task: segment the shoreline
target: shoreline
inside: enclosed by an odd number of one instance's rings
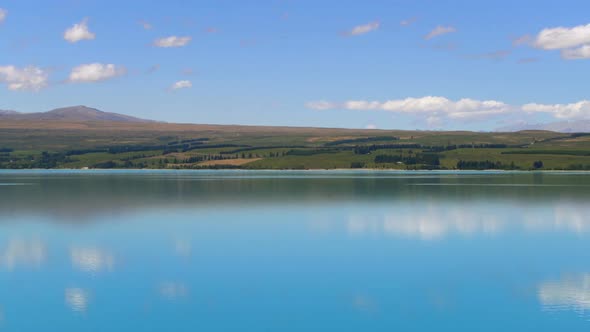
[[[457,169],[439,170],[413,170],[391,169],[372,168],[354,169],[338,168],[340,169],[238,169],[217,169],[213,168],[193,169],[140,169],[120,168],[98,169],[62,168],[45,169],[39,168],[33,168],[31,169],[0,169],[0,173],[15,173],[38,172],[61,172],[84,173],[99,173],[120,172],[118,173],[133,172],[245,172],[243,173],[252,172],[348,172],[363,173],[375,172],[408,173],[449,173],[453,174],[468,173],[484,173],[488,174],[495,173],[579,173],[590,174],[590,170],[506,170],[496,169],[474,170],[461,170]]]

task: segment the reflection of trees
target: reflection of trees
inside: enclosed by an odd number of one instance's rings
[[[1,186],[0,191],[0,220],[10,220],[10,217],[26,213],[31,214],[51,215],[60,220],[80,222],[91,220],[94,215],[125,213],[147,208],[160,209],[172,207],[186,207],[191,209],[231,207],[263,208],[273,205],[314,205],[365,203],[378,203],[432,201],[451,206],[458,204],[465,206],[478,202],[505,203],[517,201],[524,205],[541,206],[558,201],[587,202],[590,197],[590,177],[578,175],[550,175],[505,173],[493,175],[428,173],[362,172],[358,173],[342,172],[237,172],[227,171],[187,172],[150,172],[80,173],[67,175],[58,173],[13,173],[0,175],[0,182],[15,182],[31,184],[26,186]]]

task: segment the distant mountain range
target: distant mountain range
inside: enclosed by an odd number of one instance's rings
[[[29,113],[24,113],[8,110],[0,110],[0,120],[17,120],[40,121],[59,121],[80,122],[93,121],[116,122],[157,122],[121,114],[100,111],[100,110],[84,106],[74,106],[72,107],[59,108],[47,112]]]
[[[590,120],[579,120],[577,121],[569,121],[555,122],[543,124],[537,124],[521,123],[513,125],[502,127],[497,129],[497,131],[502,132],[511,132],[527,130],[543,130],[556,132],[569,133],[583,133],[590,132]]]

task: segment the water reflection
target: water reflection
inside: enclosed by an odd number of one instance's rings
[[[47,255],[45,243],[38,239],[29,240],[17,239],[10,239],[6,246],[0,253],[0,266],[10,271],[14,270],[17,266],[29,267],[33,267],[37,268],[41,266],[46,259]]]
[[[590,242],[590,193],[588,187],[590,176],[510,174],[427,175],[423,174],[372,176],[279,176],[275,174],[248,176],[232,173],[186,173],[66,175],[41,173],[34,175],[24,173],[12,181],[31,185],[0,187],[0,299],[13,331],[81,331],[114,322],[112,331],[175,330],[239,331],[246,327],[256,331],[301,331],[326,330],[382,331],[403,330],[432,331],[450,326],[489,331],[521,331],[540,326],[550,331],[588,331],[588,322],[567,311],[590,312],[590,274],[539,283],[567,271],[589,271]],[[451,185],[416,185],[435,182]],[[506,186],[512,182],[526,185]]]
[[[185,257],[187,257],[191,255],[192,251],[192,245],[190,240],[182,239],[177,239],[175,242],[175,253],[180,256]]]
[[[360,215],[353,213],[348,217],[347,230],[351,235],[358,235],[374,233],[381,233],[396,236],[429,240],[441,239],[453,234],[457,234],[465,237],[479,234],[493,235],[510,230],[519,229],[532,232],[565,231],[580,234],[590,232],[590,205],[574,204],[567,202],[555,202],[551,205],[539,206],[535,208],[518,204],[501,204],[476,201],[465,204],[446,205],[435,202],[429,202],[393,204],[390,208],[385,208],[370,210],[370,214]]]
[[[447,209],[449,208],[438,208],[434,206],[418,208],[410,213],[406,211],[393,211],[380,216],[370,217],[351,216],[348,223],[348,231],[353,234],[360,234],[368,232],[380,232],[391,235],[414,238],[418,238],[424,240],[432,240],[444,237],[452,233],[457,233],[465,236],[477,233],[486,233],[490,234],[497,233],[503,227],[503,223],[498,216],[481,214],[475,211],[471,211],[459,208]]]
[[[68,307],[73,311],[78,313],[82,313],[86,312],[88,306],[89,300],[89,291],[79,288],[66,288],[65,291],[65,302]]]
[[[520,204],[533,206],[560,199],[578,203],[590,200],[590,177],[578,174],[478,173],[358,172],[204,172],[77,172],[69,173],[50,171],[24,172],[12,172],[0,171],[0,182],[26,183],[27,186],[0,186],[0,221],[6,222],[9,218],[23,214],[53,216],[55,221],[77,223],[94,221],[95,217],[104,215],[119,216],[132,211],[168,208],[185,208],[200,209],[225,208],[230,201],[233,208],[305,204],[310,206],[337,204],[408,202],[419,200],[434,200],[447,204],[478,201],[508,203],[518,200]]]
[[[539,300],[547,311],[555,311],[572,310],[584,315],[590,314],[590,274],[577,275],[579,276],[565,277],[561,280],[555,281],[545,282],[539,285],[538,294]]]
[[[186,297],[188,294],[188,288],[185,283],[179,282],[162,282],[159,287],[159,292],[162,297],[171,300],[177,300]]]
[[[103,271],[112,271],[115,261],[113,255],[106,251],[90,247],[87,248],[83,247],[70,248],[70,254],[72,265],[74,268],[86,273],[97,273]]]

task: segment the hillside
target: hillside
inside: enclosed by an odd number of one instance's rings
[[[158,123],[85,108],[56,110],[37,115],[33,119],[10,113],[0,121],[0,168],[11,169],[36,168],[91,168],[210,169],[229,168],[252,169],[326,169],[349,168],[395,169],[471,169],[546,170],[590,170],[590,134],[566,134],[547,131],[490,132],[446,131],[360,130],[350,129],[223,125]]]
[[[0,120],[4,121],[13,120],[40,121],[54,121],[77,122],[93,121],[122,122],[134,122],[141,123],[153,121],[120,114],[101,111],[97,109],[84,106],[75,106],[71,107],[60,108],[45,112],[31,113],[22,113],[14,111],[0,111]]]

